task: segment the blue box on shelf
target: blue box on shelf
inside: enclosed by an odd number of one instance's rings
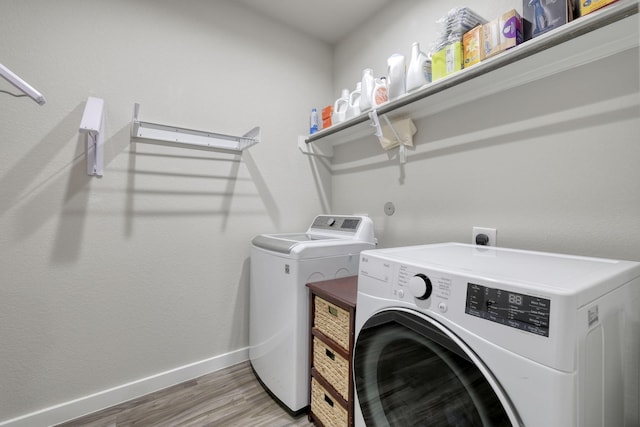
[[[573,0],[523,0],[523,17],[524,40],[529,40],[567,23],[573,20],[575,7]]]

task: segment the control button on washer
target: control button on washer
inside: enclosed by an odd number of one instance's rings
[[[444,302],[440,302],[442,303],[439,303],[438,307],[441,312],[444,313],[446,312],[448,308],[446,303]]]

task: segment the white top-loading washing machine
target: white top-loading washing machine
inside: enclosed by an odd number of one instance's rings
[[[354,413],[355,425],[360,427],[429,425],[448,426],[607,427],[640,426],[640,263],[581,257],[452,243],[366,251],[361,253],[356,314],[356,337],[353,360],[356,395]]]
[[[275,398],[291,412],[296,413],[303,411],[309,404],[309,303],[307,283],[357,275],[359,255],[362,250],[374,248],[376,244],[372,219],[362,215],[318,215],[305,233],[265,234],[253,238],[251,248],[250,279],[249,357],[252,366],[259,379]]]

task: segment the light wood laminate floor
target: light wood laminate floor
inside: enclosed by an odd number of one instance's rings
[[[262,426],[274,427],[295,426],[314,426],[308,420],[306,414],[294,419],[268,395],[256,378],[248,362],[244,362],[204,376],[115,406],[75,420],[58,425],[58,427],[115,427],[152,426],[156,427],[195,426],[241,426],[245,427]]]

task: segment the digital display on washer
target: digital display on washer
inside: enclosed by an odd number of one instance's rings
[[[470,315],[543,336],[549,337],[550,300],[548,299],[531,296],[483,286],[468,282],[465,312]]]
[[[358,226],[360,219],[345,219],[342,224],[341,228],[344,229],[348,229],[355,230]]]

